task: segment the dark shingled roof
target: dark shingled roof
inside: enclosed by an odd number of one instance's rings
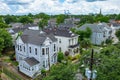
[[[51,33],[55,35],[56,36],[71,37],[74,37],[79,35],[72,33],[69,29],[65,28],[67,29],[63,28],[48,28],[44,30],[46,33],[50,34]]]
[[[40,62],[35,59],[34,57],[29,57],[31,58],[25,58],[24,61],[26,62],[31,66],[33,66],[40,63]]]
[[[37,45],[42,45],[43,43],[47,38],[47,37],[51,39],[53,42],[57,41],[57,40],[54,36],[53,34],[46,34],[45,32],[37,30],[25,30],[22,35],[21,38],[22,39],[24,43],[29,43]]]

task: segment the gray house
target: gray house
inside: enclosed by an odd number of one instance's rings
[[[41,69],[49,70],[50,66],[51,66],[57,62],[57,39],[53,36],[55,35],[50,34],[46,34],[45,32],[37,30],[25,30],[22,35],[17,38],[15,46],[16,60],[18,61],[19,65],[18,64],[19,68],[19,72],[20,71],[28,76],[33,78],[36,77],[39,73],[40,75]]]
[[[106,23],[95,23],[93,24],[86,24],[82,25],[79,29],[78,27],[77,30],[84,30],[88,27],[92,30],[91,41],[92,43],[97,45],[101,45],[101,43],[106,41],[107,39],[111,38],[112,30]]]

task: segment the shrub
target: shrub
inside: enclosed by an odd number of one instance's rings
[[[64,56],[62,52],[58,52],[58,62],[61,62],[64,58]]]

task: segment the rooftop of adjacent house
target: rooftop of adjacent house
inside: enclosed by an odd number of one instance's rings
[[[33,65],[39,64],[39,60],[38,62],[34,57],[29,57],[31,58],[26,58],[23,60],[31,66],[35,66]]]
[[[27,24],[17,27],[13,27],[9,29],[7,29],[8,31],[11,30],[14,32],[12,33],[17,33],[21,31],[23,32],[25,30],[30,28],[31,27],[38,27],[38,25],[36,24]]]
[[[79,29],[78,27],[79,30],[84,30],[88,27],[89,28],[94,32],[103,32],[107,29],[112,29],[106,24],[108,23],[101,23],[97,24],[99,23],[96,23],[92,24],[86,24],[82,25]]]
[[[45,32],[38,30],[25,30],[22,35],[21,38],[22,39],[24,43],[29,43],[37,45],[42,45],[47,38],[50,38],[48,39],[52,40],[52,42],[58,41],[57,40],[54,36],[53,34],[46,34]]]
[[[72,23],[62,23],[57,26],[59,27],[66,27],[70,29],[71,28],[76,27],[76,25]]]
[[[23,26],[23,24],[21,23],[10,23],[9,25],[13,27],[11,28],[18,28]]]
[[[60,28],[54,27],[56,28],[50,28],[44,29],[45,32],[49,34],[50,33],[54,34],[56,36],[71,37],[79,36],[78,35],[71,32],[73,31],[71,31],[67,28]]]

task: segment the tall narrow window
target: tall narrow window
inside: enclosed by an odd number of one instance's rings
[[[61,43],[61,39],[59,39],[59,43]]]
[[[24,53],[25,51],[25,45],[24,47]]]
[[[31,47],[29,47],[29,51],[31,54]]]
[[[35,53],[37,56],[37,48],[35,48]]]
[[[42,50],[42,55],[45,55],[45,51],[43,47]]]
[[[56,51],[56,45],[54,43],[54,51]]]
[[[43,66],[45,69],[45,61],[43,61]]]
[[[20,44],[20,51],[22,51],[22,48]]]
[[[48,48],[46,48],[46,54],[48,54]]]
[[[70,44],[70,38],[69,40],[69,46]]]
[[[18,46],[18,51],[19,49],[19,44]]]
[[[46,48],[46,54],[49,54],[49,48]]]

